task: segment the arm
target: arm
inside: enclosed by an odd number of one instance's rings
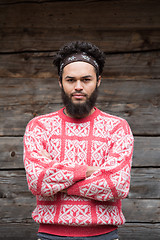
[[[122,119],[122,121],[118,128],[114,130],[111,141],[111,147],[108,154],[107,154],[105,163],[99,169],[95,169],[89,177],[84,180],[80,181],[76,183],[72,186],[67,189],[67,193],[70,195],[76,195],[101,201],[105,201],[125,198],[128,194],[130,182],[130,173],[132,157],[133,149],[133,137],[130,129],[126,121]]]
[[[86,176],[86,170],[87,166],[83,166],[77,165],[73,163],[72,165],[65,162],[59,163],[56,158],[51,159],[48,154],[43,154],[46,153],[46,142],[48,141],[48,137],[46,131],[43,126],[44,125],[40,123],[34,119],[27,125],[26,131],[24,137],[24,162],[26,173],[29,188],[34,195],[51,196],[60,191],[72,185],[77,181],[84,179]]]

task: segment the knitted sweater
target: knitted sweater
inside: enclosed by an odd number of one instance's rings
[[[121,208],[121,200],[127,196],[129,190],[131,162],[133,149],[133,137],[128,124],[125,120],[118,117],[107,114],[96,108],[94,113],[86,118],[80,119],[70,118],[63,113],[63,109],[53,113],[37,117],[33,119],[28,123],[24,137],[24,161],[29,188],[33,194],[37,196],[37,206],[32,215],[33,219],[39,223],[52,224],[70,226],[74,226],[117,225],[122,225],[125,221]],[[86,172],[87,166],[98,166],[100,169],[93,173],[90,177],[86,178]],[[50,158],[44,156],[40,153],[45,149],[50,154]],[[67,194],[61,191],[67,188]]]

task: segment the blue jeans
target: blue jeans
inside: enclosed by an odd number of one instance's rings
[[[84,237],[72,237],[62,236],[52,235],[44,233],[38,233],[37,235],[38,239],[36,240],[115,240],[113,239],[118,240],[118,232],[119,231],[115,230],[109,233],[96,236]]]

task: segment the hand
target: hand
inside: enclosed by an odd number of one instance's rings
[[[93,166],[88,166],[87,169],[86,176],[87,178],[91,176],[94,172],[99,170],[99,167]]]
[[[39,152],[39,153],[41,156],[49,158],[51,161],[52,159],[49,153],[44,149]]]
[[[67,195],[67,188],[60,191],[61,192],[66,193]]]

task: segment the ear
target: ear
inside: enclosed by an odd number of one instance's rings
[[[97,83],[97,87],[99,87],[101,83],[101,78],[102,80],[101,75],[99,75]]]
[[[58,80],[60,88],[62,88],[62,84],[60,78]]]

